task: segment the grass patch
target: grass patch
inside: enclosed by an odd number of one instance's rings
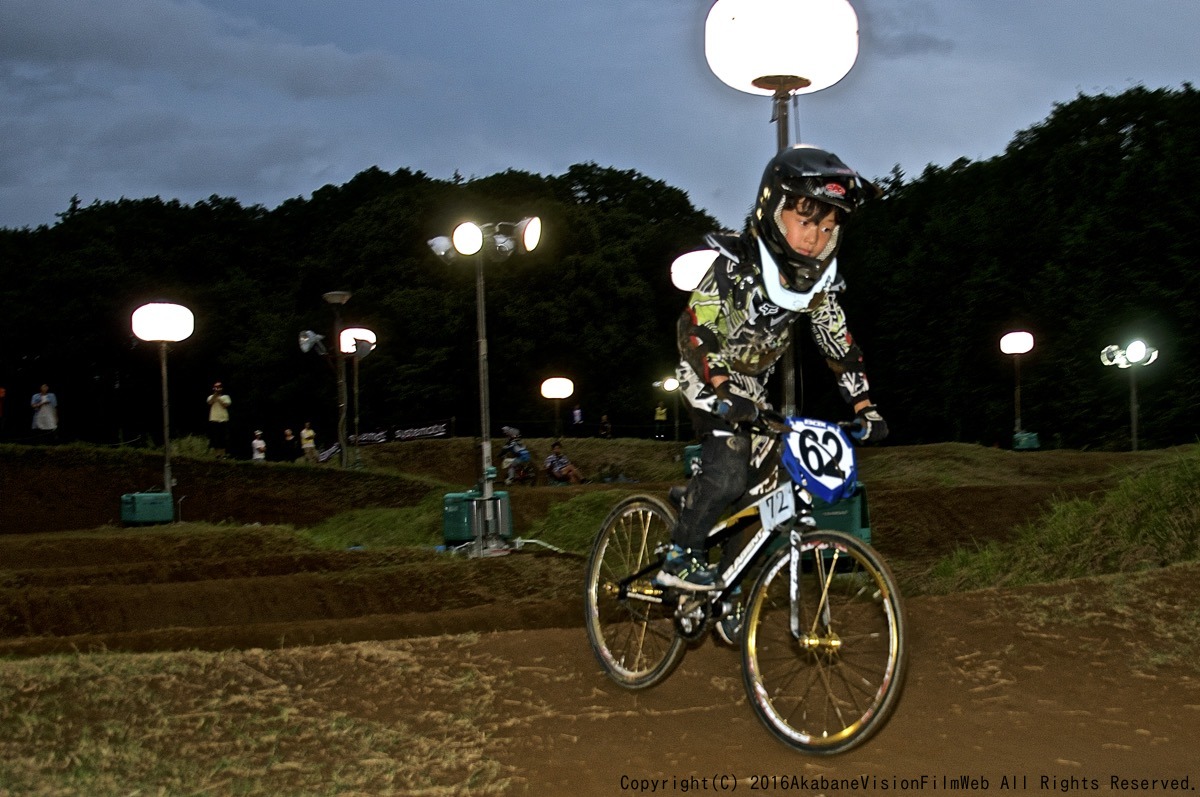
[[[616,503],[628,493],[623,491],[606,490],[581,494],[569,500],[551,505],[545,518],[534,523],[529,533],[523,536],[540,540],[568,552],[584,555],[589,553],[599,528]]]
[[[93,795],[164,794],[314,795],[353,794],[504,794],[510,775],[485,752],[489,731],[494,730],[497,697],[511,686],[487,660],[463,661],[462,642],[442,639],[439,651],[430,652],[426,641],[274,651],[46,657],[0,663],[0,794],[84,794]],[[416,680],[422,689],[397,688]]]
[[[402,546],[419,547],[433,547],[441,544],[443,535],[443,497],[440,490],[428,494],[414,506],[398,509],[373,508],[352,510],[335,516],[315,526],[297,532],[318,547],[326,549],[342,549],[355,548],[376,549]]]
[[[922,591],[939,594],[989,587],[1014,586],[1114,573],[1130,573],[1200,559],[1200,496],[1195,486],[1200,480],[1200,447],[1185,447],[1122,480],[1110,491],[1095,499],[1076,499],[1055,503],[1044,517],[1019,529],[1015,540],[1007,543],[993,543],[974,549],[961,549],[936,563],[924,581]]]

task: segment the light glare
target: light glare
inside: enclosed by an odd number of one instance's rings
[[[479,252],[483,245],[483,232],[479,226],[471,222],[464,222],[456,227],[452,234],[452,240],[455,250],[465,256],[470,256]]]
[[[142,306],[133,312],[131,319],[132,332],[141,340],[151,342],[176,342],[184,340],[194,333],[194,315],[189,309],[180,305],[168,303],[151,303]]]
[[[574,386],[570,379],[559,377],[554,377],[545,380],[541,386],[541,393],[544,398],[551,399],[565,399],[572,395]]]
[[[1027,353],[1033,349],[1034,345],[1034,339],[1031,333],[1024,331],[1015,331],[1005,334],[1000,340],[1000,350],[1005,354],[1018,355]]]
[[[822,90],[840,81],[854,65],[858,52],[858,18],[848,0],[716,0],[709,13],[705,25],[705,52],[711,70],[723,83],[747,93],[771,96],[775,90],[764,78],[791,76],[803,78],[809,83],[789,90],[794,94],[806,94]]]
[[[365,341],[370,344],[372,349],[376,346],[377,340],[376,334],[371,330],[364,328],[352,327],[354,328],[346,328],[342,330],[339,337],[340,345],[340,349],[343,354],[355,354],[357,351],[357,345],[356,341],[361,340]]]

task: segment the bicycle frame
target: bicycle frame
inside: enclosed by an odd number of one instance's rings
[[[812,514],[813,496],[805,487],[796,483],[792,474],[798,474],[808,485],[824,480],[826,498],[832,498],[834,489],[827,486],[832,482],[840,485],[853,480],[856,470],[853,464],[853,447],[838,426],[805,418],[788,418],[789,431],[756,432],[753,437],[751,458],[753,485],[734,512],[711,529],[706,538],[708,548],[723,544],[762,518],[772,518],[771,526],[764,522],[744,545],[730,564],[721,571],[716,588],[689,596],[715,604],[728,598],[743,581],[752,568],[762,560],[782,530],[790,530],[794,546],[800,543],[802,535],[797,526],[816,527]],[[663,590],[656,589],[631,593],[628,585],[661,568],[661,557],[618,583],[620,597],[663,603]],[[797,438],[808,435],[807,447],[802,447]],[[697,605],[690,600],[681,608],[685,611]],[[831,434],[836,437],[831,450],[826,449]],[[792,563],[793,571],[800,566],[798,555]],[[822,452],[827,456],[809,457],[815,451]],[[814,441],[822,434],[826,436],[825,442]],[[847,456],[851,465],[845,468]]]

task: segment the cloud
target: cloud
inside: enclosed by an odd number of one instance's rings
[[[950,39],[935,33],[941,26],[937,12],[929,3],[922,0],[886,0],[886,4],[877,0],[868,0],[857,5],[860,24],[861,49],[883,59],[900,59],[929,54],[947,55],[955,49],[955,43]]]
[[[400,86],[404,81],[404,68],[393,56],[378,52],[349,53],[332,45],[307,45],[244,18],[221,14],[193,1],[151,0],[110,0],[83,2],[72,0],[6,0],[0,8],[0,62],[10,74],[19,66],[30,76],[40,74],[48,81],[59,84],[66,72],[73,72],[77,81],[86,84],[89,72],[122,72],[126,80],[170,77],[184,86],[203,87],[246,82],[266,87],[296,99],[346,96],[368,92],[385,85]]]

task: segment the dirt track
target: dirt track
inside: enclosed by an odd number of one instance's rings
[[[287,686],[294,661],[331,655],[345,644],[411,649],[425,667],[453,672],[468,662],[485,670],[486,756],[501,764],[519,793],[558,795],[633,794],[653,780],[668,794],[736,785],[743,792],[765,782],[768,793],[967,793],[944,778],[986,777],[989,791],[1036,793],[1109,789],[1111,777],[1189,778],[1190,789],[1200,787],[1195,741],[1200,730],[1200,679],[1175,659],[1164,662],[1154,652],[1172,649],[1171,613],[1190,610],[1199,569],[1185,565],[1159,571],[1131,594],[1113,595],[1105,580],[908,601],[911,655],[908,686],[890,727],[863,749],[834,759],[807,759],[775,743],[758,725],[744,698],[737,653],[705,640],[666,683],[644,694],[628,694],[608,683],[591,657],[581,625],[580,559],[524,553],[495,559],[463,560],[425,552],[314,552],[284,532],[250,525],[197,534],[186,527],[0,535],[0,654],[32,655],[59,650],[242,650],[266,676]],[[1093,473],[1085,480],[949,488],[872,488],[871,503],[877,545],[886,555],[917,563],[969,540],[1005,538],[1055,493],[1094,490],[1104,479]],[[378,673],[349,669],[337,677],[339,695],[378,692]],[[459,699],[427,683],[417,696],[397,691],[395,711]],[[111,483],[99,477],[82,482],[97,484],[96,505],[112,499]],[[544,488],[523,498],[539,502],[570,493]],[[253,502],[221,509],[232,518],[262,504]],[[287,509],[289,496],[283,491],[270,504],[273,513]],[[829,778],[868,778],[859,787]]]

